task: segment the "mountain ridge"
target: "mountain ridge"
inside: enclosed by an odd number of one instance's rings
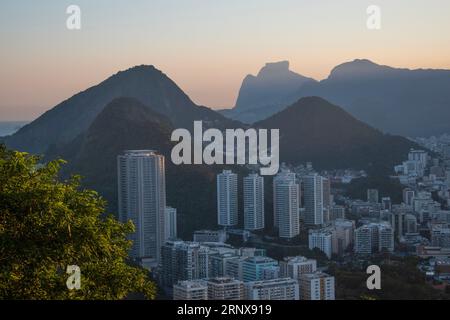
[[[207,166],[173,165],[170,160],[171,147],[175,144],[170,141],[170,137],[173,127],[170,121],[167,117],[156,112],[136,99],[123,97],[115,99],[104,108],[86,131],[64,146],[59,148],[55,148],[47,156],[47,160],[59,158],[64,158],[67,162],[62,171],[64,178],[76,173],[83,177],[83,186],[95,190],[107,200],[109,212],[117,212],[117,156],[130,149],[152,149],[165,156],[167,204],[178,209],[178,223],[183,226],[180,236],[189,237],[194,230],[201,228],[211,228],[215,226],[216,218],[215,214],[204,215],[203,212],[215,212],[215,191],[213,187],[215,180],[216,168]]]
[[[253,123],[267,118],[303,97],[318,96],[340,106],[357,118],[384,132],[406,136],[421,136],[438,135],[450,131],[450,70],[440,69],[421,68],[417,69],[397,68],[379,64],[367,59],[356,59],[335,66],[326,79],[304,83],[290,96],[285,96],[285,101],[293,101],[282,105],[275,105],[269,106],[261,104],[245,112],[238,112],[234,110],[220,111],[225,116],[248,123]],[[264,96],[264,92],[254,92],[251,94]]]
[[[161,71],[152,66],[140,65],[116,73],[100,83],[80,92],[65,100],[46,112],[36,120],[25,126],[13,135],[4,138],[7,145],[12,148],[33,153],[45,153],[50,146],[68,143],[81,133],[86,130],[95,118],[109,102],[117,98],[126,96],[138,99],[145,105],[160,113],[169,117],[175,126],[189,129],[194,120],[203,120],[205,124],[217,127],[232,126],[239,126],[240,124],[226,118],[211,109],[202,106],[198,106],[168,77]]]
[[[254,127],[280,130],[280,160],[292,164],[312,162],[316,169],[344,169],[349,168],[362,169],[385,175],[389,174],[394,166],[402,161],[410,149],[418,145],[402,137],[385,134],[380,131],[357,119],[343,109],[319,97],[304,97],[281,111],[264,120],[255,123]]]
[[[238,120],[245,123],[250,123],[253,117],[255,112],[259,113],[259,117],[263,117],[265,114],[262,109],[267,108],[278,108],[284,105],[294,102],[293,97],[296,91],[304,84],[310,82],[315,82],[316,80],[294,72],[290,70],[288,61],[280,61],[276,62],[267,63],[259,71],[256,76],[250,74],[246,76],[242,82],[234,108],[226,110],[220,110],[219,112],[232,119]]]

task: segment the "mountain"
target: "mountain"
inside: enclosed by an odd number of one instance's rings
[[[307,84],[299,89],[298,93],[299,97],[315,95],[321,97],[341,106],[346,110],[359,119],[385,132],[410,136],[425,136],[442,134],[450,131],[450,70],[444,70],[420,69],[414,70],[393,68],[376,64],[368,60],[355,60],[340,65],[334,68],[327,79],[315,84]]]
[[[243,81],[239,93],[235,107],[230,110],[220,110],[223,114],[231,118],[250,123],[257,119],[264,119],[267,114],[264,110],[276,110],[294,102],[299,88],[306,83],[314,83],[315,80],[305,77],[289,70],[289,61],[280,61],[282,62],[268,63],[258,72],[257,76],[247,75]]]
[[[94,120],[86,131],[69,143],[49,151],[48,159],[61,157],[69,162],[63,168],[64,178],[74,173],[79,174],[83,177],[83,186],[95,190],[107,200],[109,212],[117,212],[117,155],[122,154],[124,150],[133,149],[155,149],[166,157],[166,178],[167,204],[178,209],[178,223],[184,227],[180,229],[182,236],[191,237],[193,230],[201,228],[210,228],[216,226],[215,179],[215,167],[186,165],[176,166],[170,162],[170,153],[173,146],[170,137],[173,127],[169,119],[165,116],[153,111],[147,106],[132,98],[118,98],[109,103]]]
[[[265,120],[255,123],[255,127],[280,130],[280,160],[294,165],[311,161],[316,169],[328,169],[351,168],[363,169],[375,174],[388,174],[392,172],[393,166],[404,160],[409,150],[418,145],[402,137],[385,134],[356,119],[341,108],[319,97],[307,97],[301,99],[292,105]]]
[[[377,64],[366,59],[357,59],[336,66],[327,78],[319,82],[313,81],[306,81],[293,93],[285,101],[293,100],[281,106],[264,104],[254,107],[251,112],[221,111],[226,116],[249,123],[253,123],[276,113],[302,97],[319,96],[343,108],[357,118],[384,132],[406,136],[429,136],[450,132],[450,70],[420,69],[415,70],[396,68]],[[266,92],[266,88],[256,89],[252,92],[252,96],[264,99]],[[285,91],[279,90],[280,95],[285,95]]]
[[[4,139],[10,148],[36,153],[45,153],[50,146],[66,144],[86,130],[107,104],[116,98],[123,97],[130,97],[138,100],[155,111],[168,117],[174,126],[178,128],[184,127],[190,129],[194,120],[203,120],[205,127],[212,126],[221,128],[239,125],[225,118],[218,113],[205,107],[195,105],[185,93],[169,78],[159,70],[152,66],[141,65],[119,72],[97,85],[77,94],[56,106],[31,123],[25,126],[13,135]]]

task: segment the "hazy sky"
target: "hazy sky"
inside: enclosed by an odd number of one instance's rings
[[[249,73],[255,74],[267,61],[290,60],[292,70],[317,79],[324,79],[335,65],[357,58],[367,58],[379,63],[400,67],[419,68],[450,68],[450,0],[179,0],[27,0],[2,0],[0,15],[0,120],[30,120],[76,93],[100,82],[117,71],[141,64],[153,64],[174,80],[196,103],[215,108],[233,106],[242,80]],[[82,28],[78,32],[66,29],[66,9],[71,3],[81,7]],[[366,8],[372,4],[380,5],[382,11],[381,30],[368,30]]]

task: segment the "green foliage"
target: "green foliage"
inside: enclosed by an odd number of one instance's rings
[[[402,190],[405,188],[400,183],[398,179],[394,179],[389,177],[390,176],[373,174],[366,178],[360,178],[352,180],[350,184],[343,186],[346,190],[346,195],[354,199],[359,199],[365,201],[367,200],[367,189],[373,188],[379,190],[380,201],[382,197],[390,197],[393,203],[401,203],[402,199]]]
[[[131,293],[140,292],[150,299],[155,297],[156,291],[145,270],[129,265],[126,261],[131,243],[126,239],[126,235],[135,229],[131,223],[123,224],[115,220],[112,216],[102,217],[104,213],[105,203],[96,192],[89,190],[80,190],[78,176],[62,182],[57,178],[63,160],[52,161],[44,165],[38,165],[39,158],[25,153],[7,150],[0,144],[0,298],[7,299],[124,299]],[[81,290],[68,290],[66,283],[69,276],[66,272],[67,265],[78,265],[81,270]]]
[[[381,290],[367,290],[366,281],[369,275],[358,267],[337,267],[335,266],[328,271],[336,277],[336,293],[337,299],[342,299],[385,300],[421,300],[444,299],[450,299],[450,296],[444,292],[434,289],[430,284],[425,281],[425,277],[417,268],[418,260],[413,257],[399,258],[377,262],[381,269]]]

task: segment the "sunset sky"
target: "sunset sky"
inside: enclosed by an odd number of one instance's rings
[[[117,71],[141,64],[152,64],[172,78],[196,103],[214,108],[233,107],[241,83],[246,74],[255,74],[267,62],[289,60],[293,71],[318,79],[326,78],[332,68],[340,63],[358,58],[366,58],[378,63],[397,67],[450,69],[450,1],[443,0],[266,0],[62,0],[3,0],[0,11],[0,121],[15,120],[30,120],[76,93],[100,82]],[[71,3],[81,7],[82,28],[78,32],[66,29],[66,9]],[[381,30],[367,30],[367,7],[372,4],[379,5],[382,11]]]

